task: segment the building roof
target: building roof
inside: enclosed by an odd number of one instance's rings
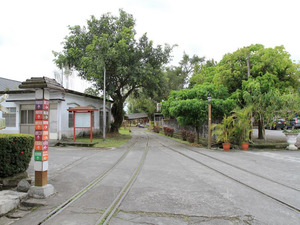
[[[128,120],[132,120],[139,119],[148,118],[148,115],[145,113],[136,113],[132,114],[129,114],[124,117]]]
[[[41,88],[47,88],[62,91],[64,91],[64,89],[62,85],[58,83],[55,79],[51,79],[47,77],[33,77],[29,79],[28,79],[24,82],[23,82],[18,86],[23,89]]]
[[[54,80],[49,78],[43,77],[36,78],[32,78],[23,82],[21,82],[0,77],[0,95],[3,94],[17,94],[30,93],[34,93],[34,88],[30,87],[32,86],[42,88],[53,88],[57,90],[63,90],[63,87]],[[68,89],[64,89],[65,92],[68,93],[81,96],[102,100],[102,98],[95,96]],[[108,102],[113,103],[113,101],[109,100],[107,100]],[[20,85],[23,88],[19,88]],[[25,87],[27,89],[22,89]]]
[[[0,77],[0,91],[6,91],[19,90],[19,86],[21,83],[21,82],[9,79],[3,78]]]

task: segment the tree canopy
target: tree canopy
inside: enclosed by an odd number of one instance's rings
[[[172,47],[166,44],[163,46],[159,45],[155,47],[152,40],[151,42],[145,33],[136,41],[135,21],[132,15],[131,15],[120,9],[118,17],[107,14],[102,15],[99,19],[93,16],[87,22],[87,26],[82,26],[77,25],[69,28],[70,34],[64,39],[62,52],[54,52],[55,58],[55,62],[58,66],[67,65],[77,71],[81,77],[93,82],[96,89],[103,90],[104,84],[104,71],[106,71],[106,89],[113,102],[112,112],[114,119],[114,127],[118,130],[122,123],[124,102],[129,95],[140,88],[146,88],[148,93],[161,89],[160,82],[163,78],[161,71],[163,65],[169,62]]]
[[[253,106],[252,110],[253,115],[259,123],[259,138],[263,138],[263,132],[264,126],[272,121],[276,117],[292,117],[299,112],[299,101],[300,97],[299,93],[300,81],[299,83],[300,74],[299,65],[290,59],[290,54],[285,50],[283,46],[277,46],[273,48],[266,48],[263,45],[257,44],[239,49],[235,52],[226,54],[218,64],[213,60],[194,66],[194,70],[193,75],[190,80],[190,87],[194,87],[190,90],[190,94],[197,85],[208,85],[208,82],[218,87],[224,86],[228,91],[225,98],[234,99],[239,107]],[[173,116],[177,117],[178,121],[184,121],[179,116],[178,109],[177,111],[167,110],[169,112],[173,112]],[[218,105],[212,105],[212,112],[219,110]],[[190,103],[190,108],[193,108],[192,104],[200,107],[198,102]],[[171,94],[169,99],[175,102],[174,98]],[[172,107],[180,108],[180,102],[175,103],[179,105]],[[173,105],[165,105],[167,108]],[[202,115],[202,112],[198,112],[198,115]],[[188,122],[180,122],[185,125]],[[195,121],[194,124],[201,124]],[[185,112],[187,116],[189,112]],[[203,113],[204,117],[207,114]]]
[[[235,100],[231,99],[227,89],[222,85],[217,86],[211,83],[205,83],[201,85],[196,85],[191,89],[183,89],[179,91],[172,91],[167,101],[164,101],[162,107],[162,112],[165,117],[175,117],[181,126],[191,126],[195,127],[197,134],[197,141],[199,141],[199,127],[203,125],[208,119],[208,93],[212,97],[211,104],[213,109],[212,114],[212,118],[221,118],[225,115],[227,115],[234,109],[236,105]]]

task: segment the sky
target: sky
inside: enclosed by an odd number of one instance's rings
[[[86,25],[86,21],[93,15],[98,18],[102,15],[109,12],[118,17],[120,8],[133,15],[136,21],[137,38],[146,32],[149,39],[154,41],[155,45],[162,44],[179,45],[174,49],[172,65],[177,65],[182,57],[184,52],[191,56],[196,55],[220,61],[226,53],[231,53],[240,48],[254,44],[262,44],[266,47],[285,46],[286,51],[290,53],[293,61],[300,62],[300,37],[299,18],[300,0],[255,0],[249,1],[241,0],[128,0],[25,0],[1,0],[0,15],[0,77],[21,81],[38,76],[43,76],[54,78],[54,71],[60,72],[53,62],[54,57],[52,51],[61,51],[64,38],[69,33],[68,26],[81,25]],[[87,86],[77,81],[71,88],[82,92]]]

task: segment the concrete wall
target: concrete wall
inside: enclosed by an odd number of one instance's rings
[[[196,132],[195,128],[190,126],[179,126],[179,125],[176,119],[166,119],[164,120],[163,121],[163,126],[167,127],[172,128],[176,131],[174,132],[180,132],[181,129],[185,129],[194,132]],[[208,121],[207,123],[200,127],[200,137],[207,138],[208,136]],[[221,121],[212,121],[212,123],[218,123]]]

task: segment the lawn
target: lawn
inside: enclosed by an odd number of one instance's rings
[[[106,136],[105,142],[104,140],[103,142],[103,138],[95,137],[93,137],[93,142],[99,142],[93,147],[119,147],[124,144],[128,142],[131,138],[131,136],[129,130],[129,129],[120,128],[119,133],[120,134],[114,134],[108,133]],[[76,138],[76,141],[81,142],[90,142],[90,138],[88,137],[84,138]]]

